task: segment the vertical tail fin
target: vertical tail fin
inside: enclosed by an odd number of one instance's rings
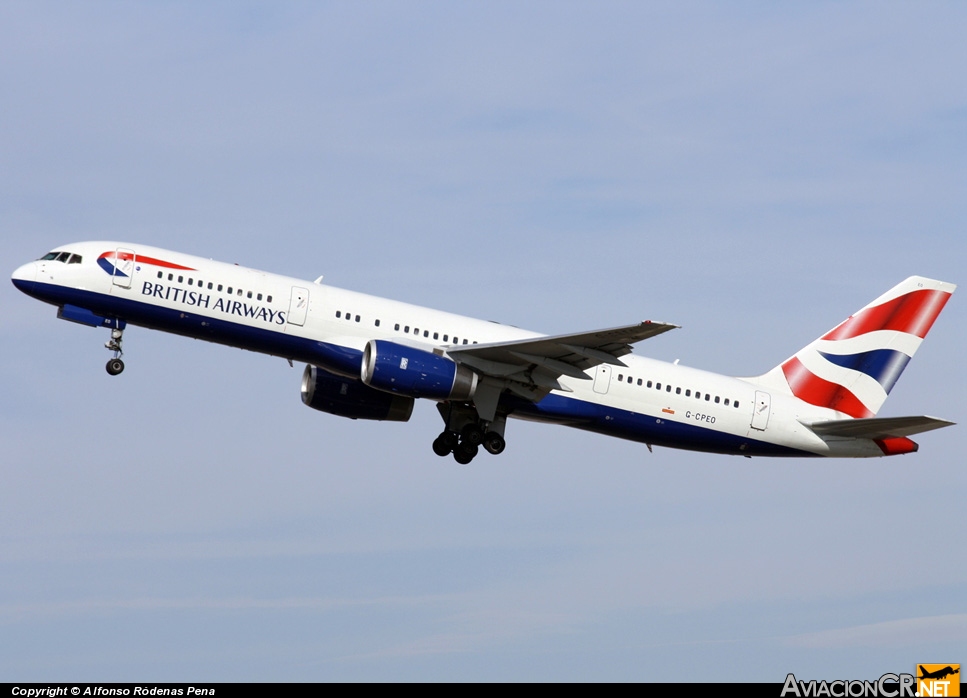
[[[907,279],[870,303],[765,375],[752,381],[791,394],[813,405],[831,408],[856,419],[875,416],[956,288],[954,284],[914,276]]]

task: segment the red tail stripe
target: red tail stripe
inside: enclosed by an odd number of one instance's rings
[[[813,405],[834,409],[856,418],[863,418],[876,416],[853,393],[843,386],[827,381],[815,375],[804,366],[798,358],[793,357],[782,365],[782,370],[793,393],[797,397]]]
[[[866,309],[852,316],[821,339],[828,340],[838,340],[847,339],[878,330],[893,330],[911,334],[922,338],[926,336],[951,294],[943,291],[925,289],[911,292],[880,305]]]

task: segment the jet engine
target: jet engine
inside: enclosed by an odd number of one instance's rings
[[[357,419],[407,422],[411,416],[415,400],[411,397],[396,395],[366,386],[361,381],[336,375],[310,365],[305,368],[302,380],[301,395],[303,403],[314,409],[339,416]]]
[[[476,373],[446,357],[427,351],[383,340],[370,340],[364,350],[361,374],[362,381],[370,387],[415,398],[465,401],[472,398],[477,387],[478,377]]]

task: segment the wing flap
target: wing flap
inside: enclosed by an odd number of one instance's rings
[[[823,436],[832,436],[873,439],[879,439],[905,437],[924,432],[953,425],[954,423],[949,421],[927,416],[907,416],[903,417],[871,418],[836,420],[806,424],[814,433]]]

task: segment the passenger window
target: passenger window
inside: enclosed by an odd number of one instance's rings
[[[378,327],[380,326],[380,321],[381,320],[377,319],[375,321],[375,326]]]
[[[188,284],[189,286],[193,285],[193,279],[191,278],[188,279]]]
[[[243,290],[239,288],[238,290],[237,288],[237,296],[241,297],[243,294]]]
[[[463,343],[466,344],[467,342],[467,340],[463,340]],[[476,342],[473,343],[476,344]]]
[[[686,389],[685,395],[686,397],[690,397],[691,396],[691,392],[690,389]]]
[[[646,387],[648,388],[652,388],[653,386],[653,384],[651,380],[649,380]]]
[[[638,380],[637,378],[637,384],[638,386],[642,386],[643,382],[643,380],[639,378]]]
[[[157,273],[157,278],[162,279],[163,277],[163,272],[159,271]]]
[[[248,291],[247,293],[247,297],[248,299],[252,299],[253,297],[253,293],[252,291]]]
[[[682,390],[680,387],[677,387],[675,391],[677,395],[680,395],[682,391]]]
[[[394,327],[395,330],[398,331],[400,330],[400,324],[398,323],[396,323]]]
[[[458,337],[454,336],[453,341],[454,344],[459,344],[459,340]]]
[[[270,303],[271,303],[273,299],[271,295],[268,295],[267,298],[267,302]]]
[[[213,286],[213,284],[212,282],[208,282],[207,287],[210,290],[212,290]]]
[[[337,310],[335,313],[336,318],[341,318],[341,311]]]
[[[709,394],[705,394],[705,401],[710,401],[711,395]]]
[[[439,336],[438,332],[434,332],[433,334],[433,338],[434,340],[438,340],[439,338]]]
[[[719,396],[715,396],[714,401],[717,404],[721,403],[720,402],[720,398]]]
[[[257,300],[260,301],[262,300],[262,294],[260,293],[258,294],[257,295]]]
[[[360,315],[356,315],[355,318],[355,322],[359,323],[360,321]]]
[[[734,407],[737,408],[739,407],[739,402],[737,401],[734,402]]]
[[[672,387],[670,384],[666,386],[666,392],[668,392],[670,393],[672,389]]]
[[[699,392],[697,391],[695,395],[697,399],[699,399],[700,400],[702,396],[701,392]]]
[[[227,294],[231,295],[233,292],[233,287],[228,287],[227,290]]]
[[[630,375],[627,380],[627,381],[630,385],[633,381],[633,379]]]
[[[223,285],[219,284],[217,287],[217,291],[220,292],[224,291],[223,290]]]
[[[728,406],[730,405],[730,401],[727,397],[724,401],[724,406]]]
[[[661,390],[661,383],[656,383],[656,386],[655,386],[657,390]]]
[[[414,326],[413,333],[413,334],[418,336],[419,334],[419,329],[415,327]]]
[[[619,374],[618,377],[618,382],[623,381],[623,374]]]
[[[179,276],[178,279],[178,283],[182,283],[184,282],[184,278],[183,276]]]
[[[404,328],[404,332],[407,333],[409,333],[410,329],[409,326],[405,326]]]

